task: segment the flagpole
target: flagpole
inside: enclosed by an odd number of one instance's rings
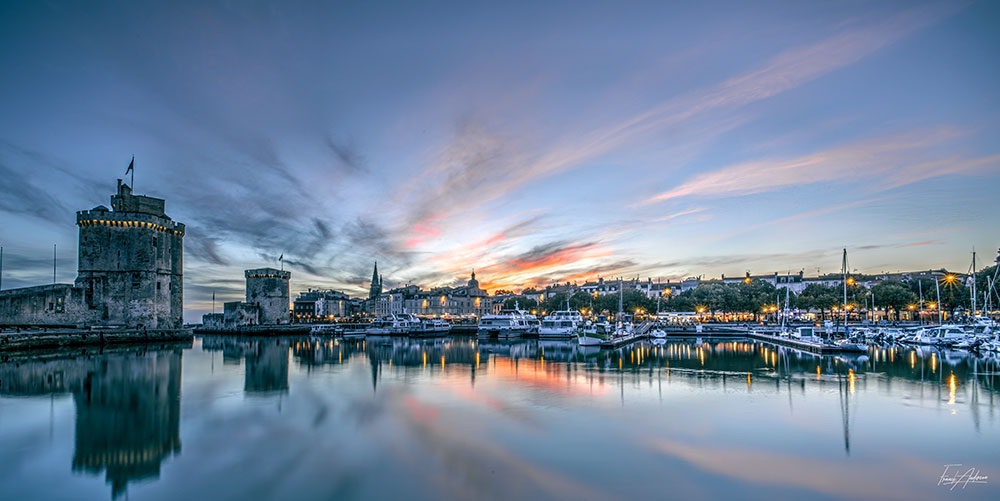
[[[132,192],[135,193],[134,180],[134,156],[133,154],[132,160],[130,164],[131,176],[131,184]]]
[[[53,244],[53,284],[57,283],[56,282],[56,255],[57,244]]]

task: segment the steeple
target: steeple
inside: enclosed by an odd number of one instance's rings
[[[381,277],[378,272],[377,263],[376,260],[374,267],[371,282],[369,294],[369,299],[373,299],[380,295],[382,291],[382,284]]]

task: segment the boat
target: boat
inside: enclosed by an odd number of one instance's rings
[[[400,314],[393,314],[381,317],[372,322],[365,332],[369,336],[402,335],[407,335],[413,332],[421,330],[421,320],[414,315],[406,313]]]
[[[602,315],[597,322],[588,321],[583,328],[579,336],[579,344],[582,346],[600,346],[603,342],[607,340],[612,328],[606,318]]]
[[[655,328],[650,332],[650,336],[654,338],[661,339],[666,338],[666,332],[659,328]]]
[[[414,334],[424,336],[440,336],[447,335],[451,330],[451,324],[444,319],[436,318],[425,318],[419,319],[420,325],[420,329],[412,333]]]
[[[479,338],[490,338],[507,339],[518,338],[526,334],[531,334],[534,327],[532,320],[537,321],[534,317],[519,309],[516,304],[514,310],[504,310],[497,314],[483,315],[480,319],[478,326],[477,334]]]
[[[962,327],[955,325],[945,325],[925,328],[918,331],[913,337],[911,342],[923,345],[949,346],[966,340],[969,336]]]
[[[849,308],[847,301],[847,291],[848,279],[847,272],[848,268],[847,251],[845,247],[843,250],[842,269],[843,301],[841,308],[843,313],[844,333],[844,338],[834,341],[833,344],[840,348],[841,351],[852,352],[868,352],[868,345],[861,341],[854,339],[850,334],[850,329],[848,323],[848,317],[847,313]]]
[[[313,326],[310,330],[310,335],[341,335],[345,332],[342,326],[335,324],[322,324]]]
[[[561,310],[553,312],[542,320],[541,325],[538,331],[539,338],[544,339],[568,339],[577,337],[583,324],[583,317],[578,311],[572,310]]]

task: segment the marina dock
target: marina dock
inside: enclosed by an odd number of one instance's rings
[[[767,334],[752,331],[746,333],[746,337],[800,350],[821,355],[846,353],[849,352],[835,345],[830,345],[781,337],[775,335]]]

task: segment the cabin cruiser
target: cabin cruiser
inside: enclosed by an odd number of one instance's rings
[[[579,331],[583,325],[583,317],[578,311],[572,310],[555,311],[543,319],[539,331],[539,338],[546,339],[565,339],[577,337]]]
[[[310,335],[340,335],[344,333],[344,330],[342,326],[335,324],[322,324],[313,326],[310,330]]]
[[[912,342],[924,345],[951,345],[965,340],[968,336],[964,329],[956,325],[940,325],[942,326],[931,327],[919,330],[913,337]]]
[[[451,324],[444,319],[436,318],[424,318],[419,320],[420,322],[420,329],[414,332],[414,334],[425,336],[442,336],[448,334],[451,330]]]
[[[509,339],[521,337],[522,335],[531,334],[534,326],[532,320],[537,321],[533,316],[527,314],[521,310],[515,309],[502,311],[498,314],[484,315],[480,318],[477,334],[479,338],[490,338]]]
[[[412,314],[402,313],[404,314],[394,314],[378,318],[370,324],[366,331],[366,335],[371,336],[400,335],[407,335],[412,332],[421,330],[421,320]]]
[[[579,337],[579,344],[582,346],[599,346],[608,338],[612,331],[611,325],[603,315],[596,322],[588,321],[585,324]]]
[[[818,327],[808,326],[803,326],[795,329],[787,331],[789,337],[804,341],[818,341],[822,338],[817,334]]]

